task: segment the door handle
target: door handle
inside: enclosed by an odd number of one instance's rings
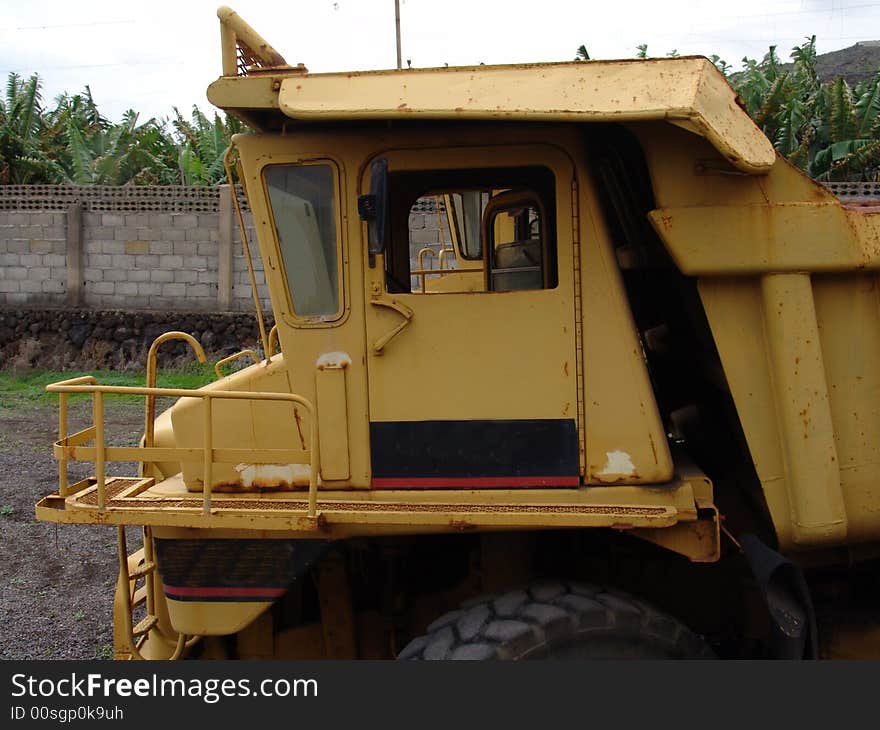
[[[385,346],[407,326],[410,324],[414,316],[413,310],[396,300],[374,290],[371,296],[370,304],[375,306],[388,308],[393,310],[405,318],[396,327],[386,334],[376,340],[372,345],[372,350],[375,355],[382,355]]]

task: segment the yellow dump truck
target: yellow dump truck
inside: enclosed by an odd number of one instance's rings
[[[876,560],[880,543],[880,211],[846,206],[777,155],[718,70],[704,57],[319,74],[291,65],[232,10],[220,8],[223,74],[208,89],[209,100],[254,130],[234,138],[227,160],[247,194],[276,325],[263,339],[258,362],[195,391],[155,388],[155,353],[164,341],[186,333],[168,333],[154,343],[144,388],[109,387],[85,377],[48,386],[60,399],[59,490],[36,504],[39,520],[118,526],[120,567],[113,614],[117,658],[232,657],[470,659],[504,658],[880,656]],[[112,446],[103,426],[104,400],[127,392],[145,397],[145,433],[139,448]],[[83,431],[68,433],[66,400],[71,393],[91,393],[95,423]],[[94,477],[68,484],[70,460],[95,462]],[[438,246],[426,255],[418,225],[437,218]],[[107,477],[107,462],[140,462],[131,477]],[[143,528],[143,547],[129,554],[124,526]],[[156,398],[179,399],[155,418]]]

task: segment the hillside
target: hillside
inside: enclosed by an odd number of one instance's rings
[[[816,67],[817,74],[823,83],[833,80],[842,75],[851,86],[859,82],[872,78],[880,68],[880,40],[858,42],[852,46],[847,48],[818,55]],[[794,64],[786,64],[783,68],[790,69]]]

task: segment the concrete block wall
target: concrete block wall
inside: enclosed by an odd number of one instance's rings
[[[26,305],[31,303],[62,304],[66,301],[66,268],[67,264],[66,227],[66,214],[62,212],[0,210],[0,303],[12,305]]]
[[[240,229],[236,221],[232,234],[232,287],[231,291],[232,307],[233,311],[252,311],[254,307],[252,291],[249,274],[243,248],[241,242]],[[262,259],[259,254],[256,238],[255,228],[249,211],[245,211],[243,216],[245,225],[245,229],[262,308],[265,313],[271,311],[265,279],[265,274]]]
[[[205,188],[79,188],[60,186],[0,187],[0,305],[33,307],[66,305],[96,309],[137,309],[167,311],[253,311],[253,297],[229,187]],[[268,294],[249,210],[243,211],[263,309],[268,311]]]
[[[218,231],[219,214],[215,213],[86,213],[83,217],[84,258],[83,281],[84,304],[89,307],[109,309],[123,307],[161,310],[176,309],[215,310],[217,303]]]
[[[410,270],[427,269],[440,269],[439,257],[440,251],[453,246],[444,206],[432,196],[418,199],[412,208],[409,217],[409,238]],[[412,291],[421,290],[421,276],[412,275],[411,280]],[[448,255],[444,261],[444,268],[456,268],[456,260],[454,255]],[[420,267],[419,254],[424,249],[432,250],[432,254],[425,254],[422,258]],[[430,280],[433,276],[429,275],[425,279]]]

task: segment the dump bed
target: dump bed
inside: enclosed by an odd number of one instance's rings
[[[661,150],[662,138],[643,135],[658,203],[650,219],[682,273],[697,278],[699,291],[723,367],[781,545],[791,548],[871,542],[880,538],[880,319],[878,315],[878,270],[880,266],[880,213],[876,208],[846,205],[780,158],[766,176],[732,176],[698,166],[706,151],[685,139],[676,158]]]

